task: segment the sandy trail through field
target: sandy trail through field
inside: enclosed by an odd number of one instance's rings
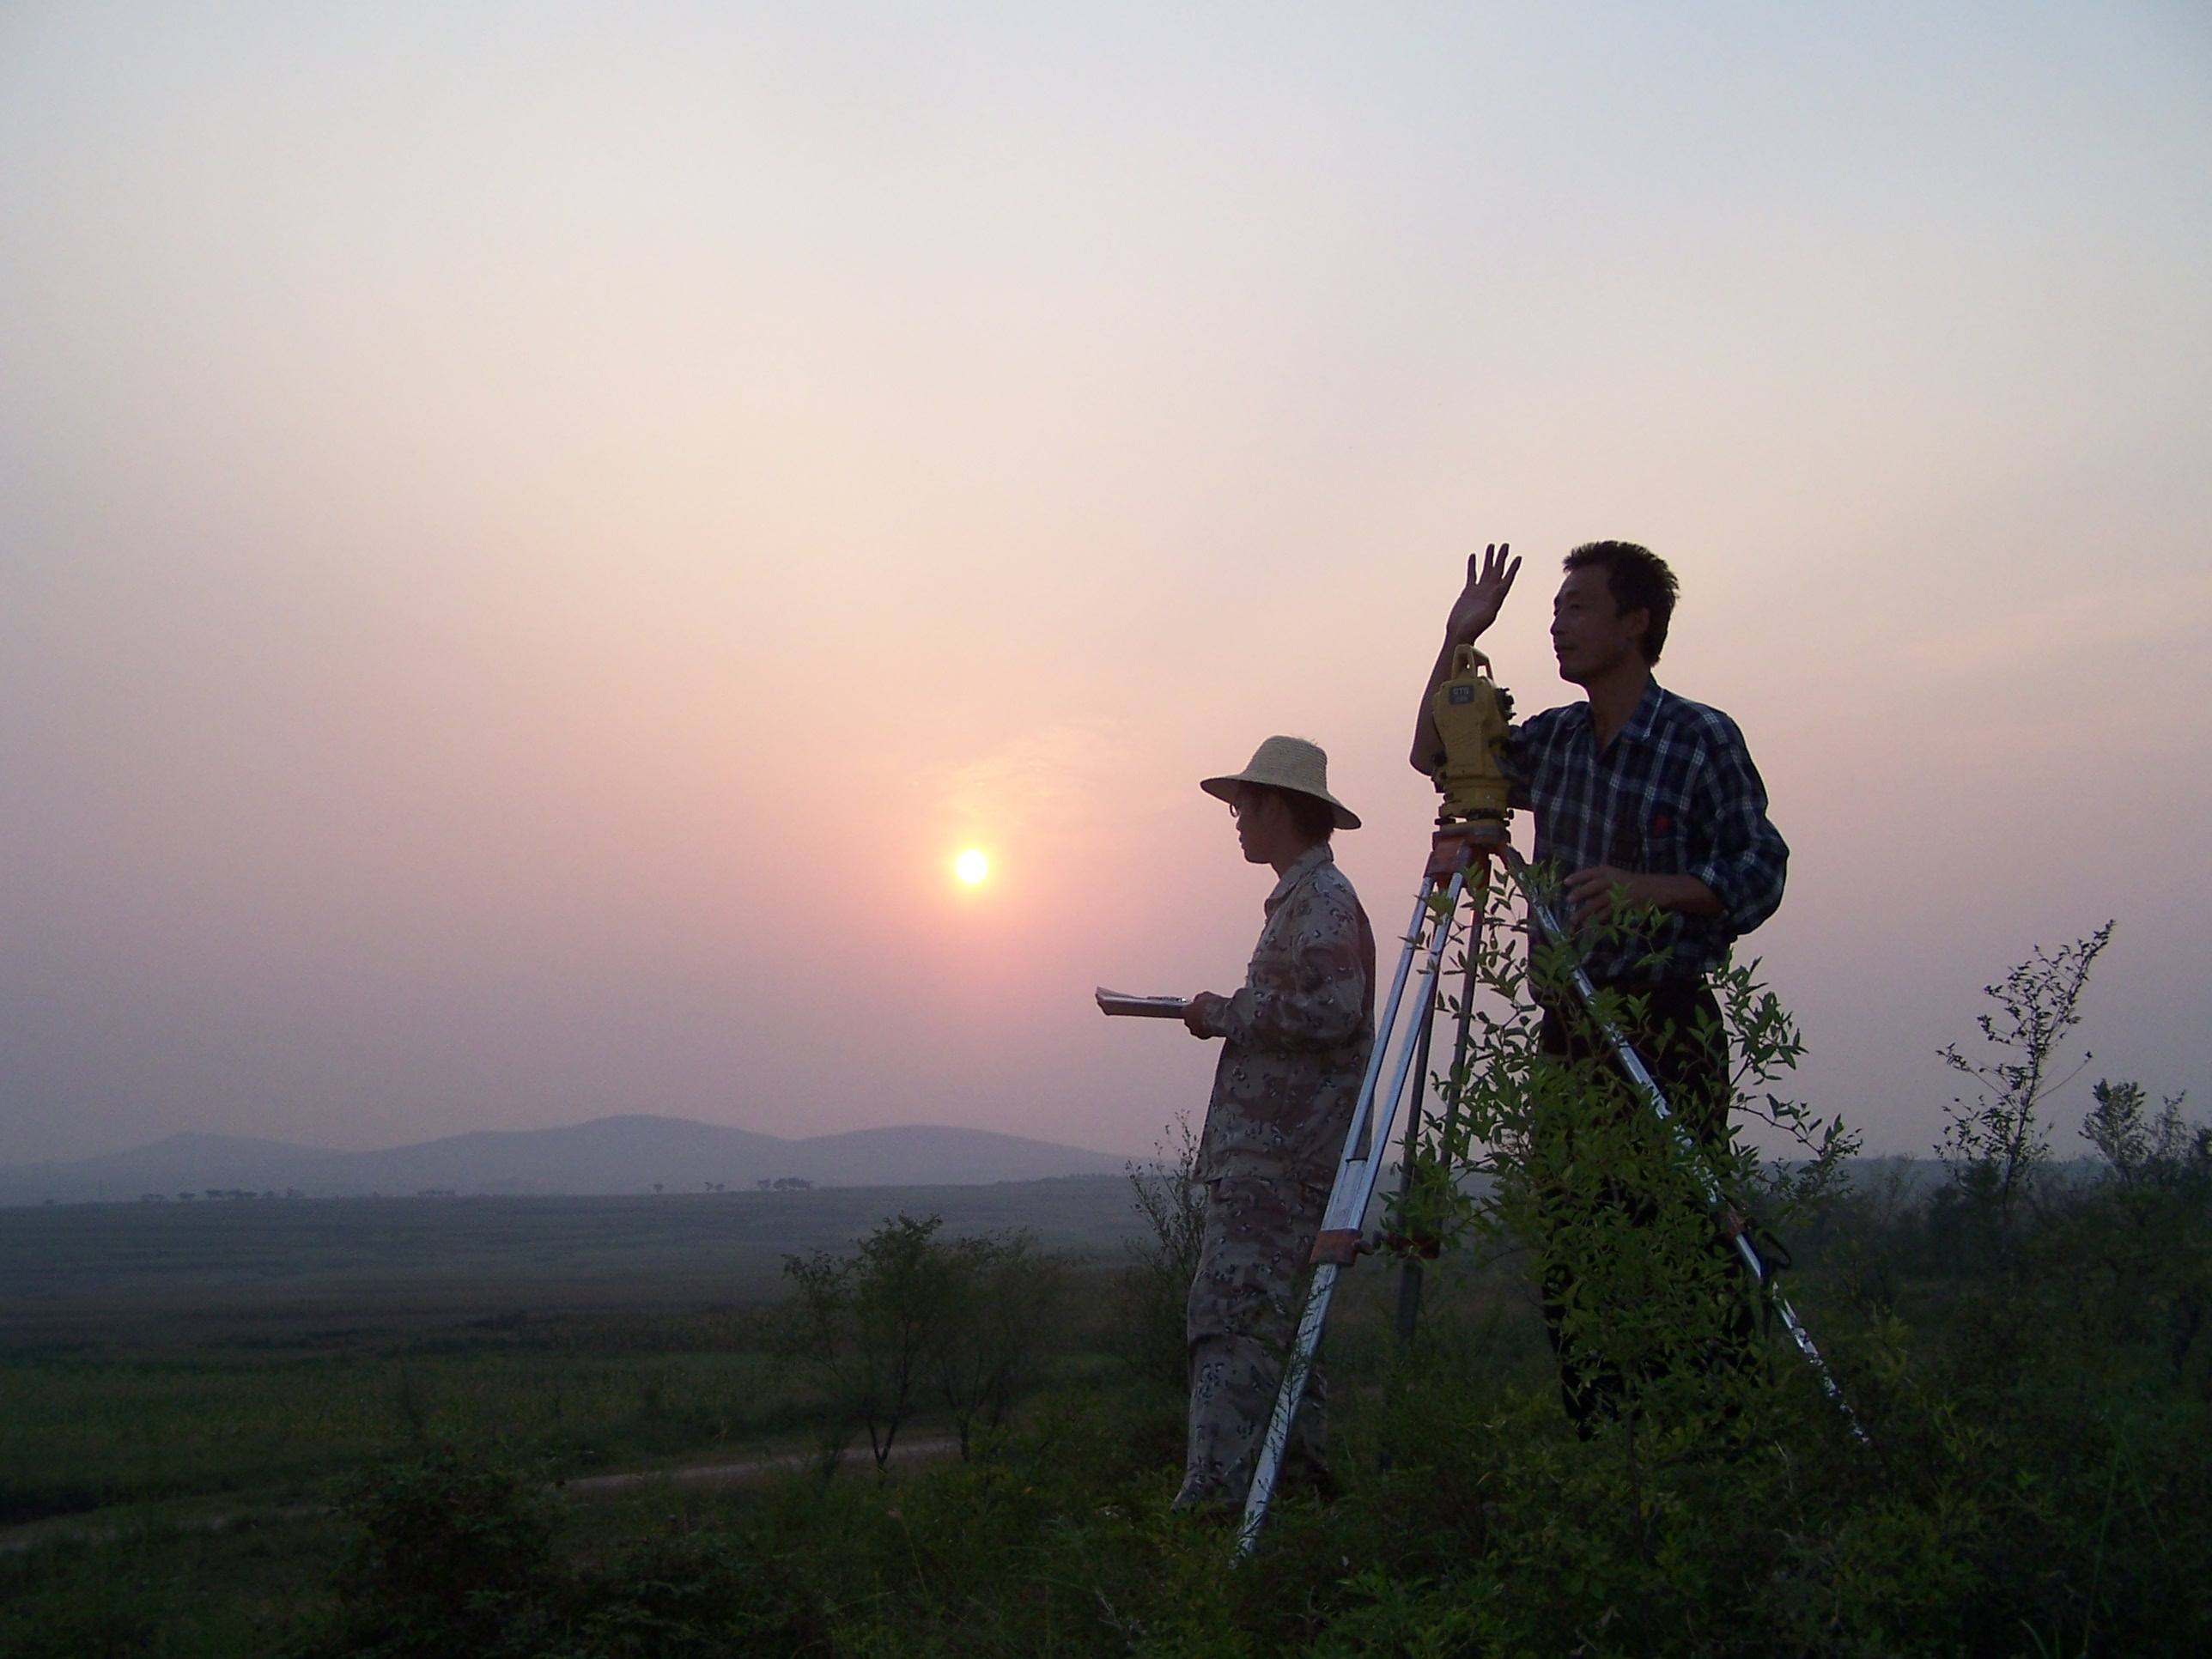
[[[744,1484],[771,1474],[804,1469],[820,1462],[819,1452],[793,1452],[777,1455],[731,1462],[619,1473],[576,1478],[556,1483],[556,1489],[590,1494],[625,1490],[658,1481],[676,1485],[722,1486]],[[926,1461],[958,1452],[958,1441],[952,1436],[933,1436],[900,1441],[894,1445],[890,1462]],[[845,1466],[866,1468],[857,1458],[848,1455]]]
[[[630,1471],[571,1478],[554,1482],[551,1489],[588,1497],[609,1495],[658,1483],[687,1486],[742,1486],[780,1474],[794,1473],[818,1464],[822,1455],[814,1451],[795,1451],[743,1460]],[[79,1522],[75,1517],[58,1516],[0,1529],[0,1554],[17,1554],[55,1542],[99,1543],[125,1535],[131,1528],[121,1525]],[[167,1520],[149,1516],[145,1525],[189,1531],[218,1532],[253,1522],[303,1518],[329,1512],[325,1506],[293,1505],[203,1513]],[[930,1461],[957,1454],[959,1442],[946,1434],[896,1441],[888,1462],[896,1466]],[[864,1450],[857,1458],[848,1453],[840,1468],[866,1470],[872,1460]]]

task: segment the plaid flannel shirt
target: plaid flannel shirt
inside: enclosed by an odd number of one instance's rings
[[[1712,889],[1723,908],[1719,916],[1697,917],[1667,912],[1655,928],[1632,934],[1617,946],[1591,947],[1583,964],[1595,983],[1629,987],[1696,980],[1724,963],[1734,939],[1755,928],[1778,908],[1785,880],[1788,847],[1766,817],[1767,797],[1739,729],[1726,714],[1669,693],[1652,682],[1626,724],[1601,751],[1596,746],[1587,702],[1543,711],[1513,730],[1505,762],[1516,779],[1515,802],[1536,812],[1535,859],[1541,878],[1554,882],[1573,871],[1604,864],[1637,872],[1692,875]]]

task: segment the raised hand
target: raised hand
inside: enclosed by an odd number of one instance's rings
[[[1510,543],[1488,545],[1480,556],[1469,555],[1467,583],[1451,608],[1447,627],[1452,643],[1469,643],[1480,636],[1494,622],[1521,567],[1521,559],[1509,558]]]

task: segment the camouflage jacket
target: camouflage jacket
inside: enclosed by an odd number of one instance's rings
[[[1200,1148],[1199,1176],[1267,1176],[1326,1187],[1332,1182],[1370,1053],[1376,990],[1376,943],[1369,920],[1326,843],[1309,850],[1288,867],[1265,902],[1266,920],[1243,988],[1217,1009],[1208,1030],[1224,1039]]]

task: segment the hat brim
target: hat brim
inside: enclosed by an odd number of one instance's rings
[[[1249,784],[1285,790],[1322,801],[1331,809],[1333,822],[1336,829],[1350,830],[1362,827],[1358,816],[1333,797],[1322,793],[1266,778],[1243,773],[1200,780],[1200,787],[1210,795],[1233,804],[1234,786]]]

